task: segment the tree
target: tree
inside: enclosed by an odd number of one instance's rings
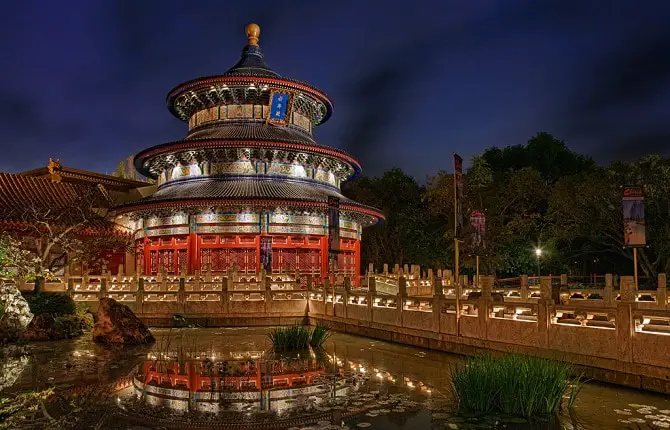
[[[641,270],[647,277],[655,277],[657,273],[670,271],[670,226],[668,225],[670,200],[670,159],[653,156],[647,156],[634,163],[615,162],[607,168],[595,170],[563,178],[554,187],[550,201],[550,215],[552,226],[552,235],[559,241],[564,252],[563,259],[567,262],[576,262],[582,259],[593,260],[602,257],[610,260],[605,270],[616,271],[624,261],[633,262],[632,250],[624,248],[622,202],[622,186],[627,185],[637,185],[643,187],[645,195],[645,220],[647,237],[649,248],[638,249],[638,259]]]
[[[0,225],[2,236],[0,240],[0,263],[5,271],[9,270],[18,276],[26,278],[41,278],[51,276],[69,264],[83,264],[93,270],[100,270],[106,263],[106,256],[111,252],[133,251],[133,240],[129,233],[120,230],[118,226],[108,219],[108,210],[113,204],[109,195],[103,189],[89,186],[77,186],[67,190],[66,196],[58,201],[48,202],[32,199],[25,199],[20,206],[15,206],[11,213],[2,214],[6,221]]]
[[[386,220],[379,224],[365,229],[362,245],[362,263],[372,262],[379,266],[385,263],[439,265],[444,255],[439,249],[444,249],[442,223],[435,220],[428,212],[428,206],[424,200],[424,188],[418,185],[415,180],[398,169],[392,169],[379,178],[362,177],[353,182],[345,184],[342,191],[346,196],[362,203],[379,208],[386,215]]]
[[[511,146],[501,149],[494,147],[487,149],[481,156],[497,176],[502,176],[508,173],[527,167],[534,168],[548,184],[552,184],[562,177],[572,175],[595,168],[595,162],[589,157],[571,151],[562,140],[554,138],[550,133],[541,132],[529,139],[526,146],[520,145]]]

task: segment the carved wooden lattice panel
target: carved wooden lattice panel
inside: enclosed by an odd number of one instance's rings
[[[320,273],[321,259],[321,254],[320,250],[316,249],[303,249],[298,251],[298,269],[303,273]]]
[[[228,248],[222,249],[202,248],[200,256],[201,270],[206,271],[211,264],[211,271],[222,272],[228,272],[235,264],[240,271],[255,271],[256,267],[256,248]]]
[[[159,263],[161,268],[167,273],[174,273],[176,264],[175,263],[175,255],[174,250],[160,250],[159,253],[160,262]]]
[[[154,274],[158,272],[158,252],[154,250],[155,251],[150,251],[150,273]]]
[[[186,273],[187,269],[187,250],[185,249],[179,249],[178,252],[177,266],[176,270],[177,269],[179,273]]]
[[[352,252],[343,252],[338,254],[337,271],[338,273],[342,273],[352,275],[355,273],[355,254]]]

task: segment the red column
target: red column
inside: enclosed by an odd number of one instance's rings
[[[145,237],[143,240],[144,262],[144,275],[150,275],[151,265],[149,244],[148,246],[149,239]]]
[[[329,267],[328,266],[329,261],[328,260],[329,256],[328,255],[328,236],[323,236],[320,238],[321,244],[320,242],[321,248],[321,276],[322,278],[326,277],[329,273],[328,272]]]
[[[188,264],[187,269],[188,274],[194,274],[195,270],[199,269],[199,256],[198,247],[199,247],[197,234],[195,232],[191,232],[187,240],[187,260]]]
[[[356,240],[354,247],[354,259],[355,269],[354,267],[355,284],[356,288],[360,288],[360,269],[361,259],[360,240]]]
[[[261,265],[261,250],[260,252],[261,244],[261,238],[262,234],[255,237],[256,257],[256,273],[260,273]]]

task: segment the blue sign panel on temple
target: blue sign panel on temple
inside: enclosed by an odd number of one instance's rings
[[[287,93],[277,92],[272,94],[271,104],[270,119],[274,121],[285,121],[287,116],[287,109],[289,101],[289,94]]]

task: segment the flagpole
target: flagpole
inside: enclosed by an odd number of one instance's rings
[[[457,235],[458,233],[458,206],[457,183],[458,178],[457,173],[456,158],[457,154],[454,152],[454,170],[453,183],[454,205],[454,249],[455,255],[454,259],[455,271],[455,281],[456,311],[456,332],[457,336],[460,336],[460,303],[461,295],[459,267],[459,243]]]

